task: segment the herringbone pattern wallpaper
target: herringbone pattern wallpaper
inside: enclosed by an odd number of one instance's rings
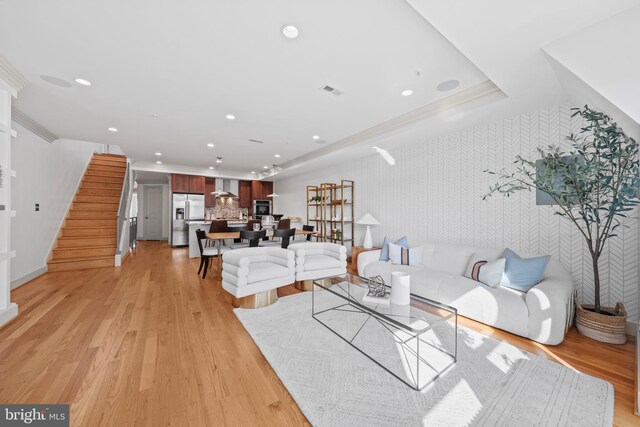
[[[468,129],[442,137],[403,146],[390,151],[397,161],[396,167],[390,167],[377,155],[336,165],[329,169],[315,170],[278,181],[278,192],[284,196],[278,199],[278,211],[292,215],[306,216],[304,199],[306,185],[350,179],[356,182],[356,218],[368,211],[382,223],[373,229],[374,243],[380,243],[385,235],[400,237],[406,234],[410,240],[431,240],[490,247],[510,247],[517,252],[549,254],[563,262],[572,273],[579,292],[579,301],[592,302],[594,297],[590,257],[582,238],[572,224],[554,214],[551,207],[535,205],[535,193],[522,192],[508,198],[495,196],[485,201],[481,199],[495,178],[483,173],[484,169],[498,170],[511,168],[516,153],[536,158],[536,147],[557,144],[568,145],[563,137],[579,130],[580,121],[571,118],[569,105],[561,105],[508,119]],[[640,215],[636,211],[619,237],[612,239],[601,260],[602,301],[612,306],[618,301],[624,301],[631,321],[638,321],[638,300],[640,253]],[[364,232],[356,225],[356,243],[361,244]]]

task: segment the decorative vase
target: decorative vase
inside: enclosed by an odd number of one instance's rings
[[[390,299],[392,304],[401,305],[408,305],[410,302],[410,275],[405,272],[396,272],[391,272],[391,295]]]
[[[576,304],[576,326],[578,331],[582,334],[588,337],[605,343],[614,344],[624,344],[626,341],[626,322],[627,314],[623,304],[618,302],[614,308],[601,306],[601,311],[605,311],[611,314],[597,313],[593,310],[595,305],[585,304]]]

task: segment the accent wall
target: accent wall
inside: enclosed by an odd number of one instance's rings
[[[580,302],[593,303],[593,275],[589,253],[579,232],[569,221],[554,214],[551,206],[535,206],[535,192],[522,192],[510,197],[494,196],[485,201],[481,199],[496,178],[482,172],[487,169],[493,170],[510,169],[516,154],[538,159],[536,147],[554,144],[568,145],[564,137],[580,130],[581,121],[571,117],[570,105],[560,105],[467,129],[424,141],[418,141],[389,150],[396,160],[396,166],[391,167],[375,154],[351,161],[336,164],[331,167],[312,170],[278,179],[279,213],[306,218],[306,186],[346,179],[355,179],[356,219],[368,212],[382,223],[372,229],[375,246],[380,244],[386,234],[395,239],[407,234],[410,243],[422,240],[447,242],[484,247],[508,247],[520,253],[548,254],[564,263],[571,272],[575,282]],[[609,306],[623,300],[631,322],[638,321],[640,246],[640,215],[636,210],[618,237],[611,239],[601,259],[602,301]],[[356,245],[362,245],[364,229],[356,224]]]

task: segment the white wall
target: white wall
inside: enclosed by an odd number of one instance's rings
[[[137,198],[138,208],[137,212],[138,220],[138,225],[137,238],[142,240],[144,236],[144,195],[145,187],[150,186],[162,186],[163,201],[162,208],[163,217],[162,224],[162,240],[168,240],[171,228],[171,215],[170,211],[172,202],[169,189],[169,184],[138,184],[137,191]]]
[[[50,143],[14,122],[12,127],[18,132],[12,148],[12,165],[17,177],[13,179],[12,204],[17,216],[11,222],[11,247],[17,254],[11,261],[11,279],[12,287],[17,286],[44,270],[49,252],[57,236],[61,224],[89,161],[94,151],[99,152],[102,146],[98,144],[73,140],[60,140]],[[40,203],[40,212],[35,211],[35,203]]]
[[[535,147],[561,143],[566,146],[565,136],[580,129],[578,119],[571,119],[568,105],[561,105],[483,125],[424,141],[419,140],[390,150],[398,163],[391,168],[376,154],[353,161],[337,163],[333,166],[278,179],[279,211],[285,214],[306,217],[306,186],[346,179],[355,179],[356,219],[368,211],[382,223],[373,229],[374,243],[380,244],[385,235],[397,238],[407,234],[410,242],[421,240],[441,241],[490,247],[509,247],[521,252],[550,254],[569,267],[579,290],[579,301],[591,302],[593,298],[592,273],[589,256],[581,236],[571,223],[555,215],[549,206],[536,206],[534,193],[520,193],[508,198],[495,196],[486,201],[481,199],[495,179],[484,173],[485,169],[499,170],[510,167],[517,153],[536,159]],[[640,226],[637,220],[628,222],[631,228],[622,230],[621,237],[612,239],[601,259],[602,299],[607,304],[624,301],[631,321],[637,321],[640,254]],[[356,244],[362,244],[363,228],[356,226]]]

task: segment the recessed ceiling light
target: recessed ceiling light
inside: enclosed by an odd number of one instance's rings
[[[212,148],[214,147],[214,144],[213,143],[209,143],[208,142],[207,147]]]
[[[251,171],[251,174],[256,174],[256,172],[255,171]]]
[[[118,129],[114,127],[110,127],[109,126],[108,131],[116,133],[114,132],[118,132]]]
[[[459,86],[460,82],[457,80],[449,80],[441,83],[437,85],[437,90],[443,92],[452,90]]]
[[[91,82],[85,79],[79,78],[75,78],[74,81],[79,84],[85,86],[91,86],[92,84]]]
[[[275,154],[274,158],[275,157],[276,158],[280,158],[281,156],[279,154]]]
[[[235,118],[235,115],[231,114],[227,114],[225,117],[229,120],[235,120],[236,116]]]
[[[281,28],[282,35],[283,34],[286,38],[293,39],[297,38],[299,34],[299,30],[296,26],[292,25],[286,25]]]
[[[162,156],[162,153],[158,152],[156,152],[155,155],[158,156]]]
[[[404,90],[401,92],[402,96],[406,96],[405,97],[409,96],[413,94],[413,91],[409,89],[405,90]]]
[[[222,157],[217,157],[216,162],[216,163],[221,164],[222,162]]]
[[[212,170],[215,168],[212,166],[210,166],[209,169]]]
[[[71,83],[68,82],[60,78],[54,76],[46,75],[41,75],[40,78],[44,81],[53,85],[61,87],[71,87]]]
[[[315,140],[319,140],[321,138],[317,135],[314,135],[312,138]]]
[[[264,169],[268,169],[268,166],[264,165],[266,166],[263,166]]]
[[[162,164],[162,161],[156,161],[157,164]]]

